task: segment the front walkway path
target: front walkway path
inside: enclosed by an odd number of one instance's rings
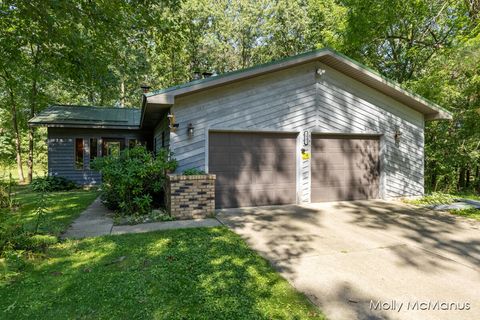
[[[73,223],[68,230],[64,233],[63,237],[76,239],[88,237],[92,237],[113,234],[140,233],[162,230],[203,227],[211,227],[220,226],[221,224],[218,220],[211,218],[204,219],[184,220],[162,222],[146,223],[134,225],[113,226],[112,212],[105,207],[101,202],[100,198],[97,198]]]
[[[112,214],[110,210],[105,207],[101,202],[100,197],[98,197],[73,223],[63,235],[64,238],[80,238],[100,236],[110,234],[113,227],[113,220],[111,217]]]

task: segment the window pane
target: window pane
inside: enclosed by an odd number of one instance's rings
[[[120,142],[107,142],[106,145],[106,150],[107,156],[114,156],[116,157],[120,155]]]
[[[97,157],[98,153],[98,145],[97,138],[91,138],[90,141],[90,162],[91,162]]]
[[[84,152],[83,139],[81,138],[76,138],[75,141],[75,168],[78,169],[83,169],[84,159]]]

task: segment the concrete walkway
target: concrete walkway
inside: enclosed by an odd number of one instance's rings
[[[113,226],[112,212],[105,207],[101,202],[100,198],[97,198],[73,223],[68,230],[64,233],[63,238],[69,238],[76,239],[114,234],[141,233],[163,230],[188,228],[203,227],[211,227],[220,226],[221,224],[218,220],[210,218],[204,219],[185,220],[161,222],[147,223],[132,225]]]
[[[480,312],[480,222],[461,218],[445,213],[411,207],[398,202],[376,201],[315,203],[307,206],[282,206],[219,210],[216,217],[242,236],[248,244],[271,262],[277,269],[294,287],[303,292],[326,313],[327,317],[334,320],[375,319],[430,320],[449,319],[478,320]],[[449,310],[438,310],[438,303]],[[467,311],[464,307],[466,303],[470,304]]]
[[[111,217],[112,213],[101,202],[100,198],[97,198],[73,223],[63,236],[65,238],[80,238],[100,236],[110,234],[113,226],[113,220]]]

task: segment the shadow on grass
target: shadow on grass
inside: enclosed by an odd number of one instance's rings
[[[105,237],[66,242],[51,249],[50,258],[21,280],[0,288],[0,310],[1,318],[29,319],[34,318],[57,318],[192,319],[287,319],[322,318],[317,309],[311,305],[305,297],[297,292],[269,266],[268,262],[250,250],[238,236],[224,228],[189,229],[154,233]]]
[[[40,233],[46,233],[58,236],[64,230],[98,197],[97,191],[73,190],[71,191],[46,193],[45,203],[46,207],[45,215],[40,226]],[[32,191],[28,186],[19,188],[15,195],[15,201],[19,204],[17,209],[10,211],[4,210],[0,219],[1,225],[14,224],[23,224],[27,230],[33,230],[37,220],[36,210],[38,206],[41,195],[37,192]]]

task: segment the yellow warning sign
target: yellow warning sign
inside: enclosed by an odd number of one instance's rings
[[[302,160],[306,160],[310,159],[310,154],[309,152],[305,152],[303,153],[302,154]]]

